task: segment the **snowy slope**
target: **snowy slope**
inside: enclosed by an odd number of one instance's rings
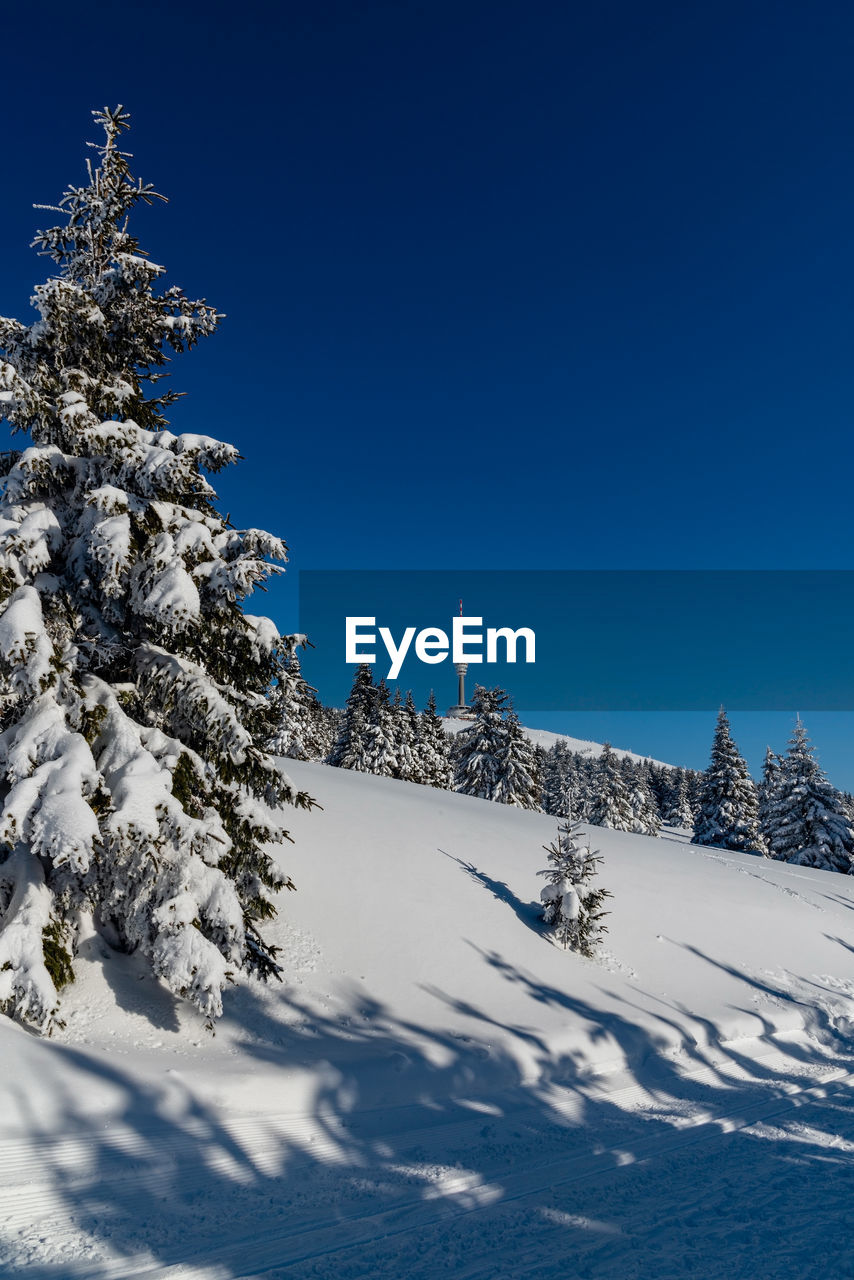
[[[594,833],[605,860],[601,881],[614,892],[607,948],[597,962],[564,953],[542,935],[533,904],[554,820],[463,796],[291,761],[288,770],[325,808],[292,816],[294,843],[279,854],[299,889],[283,898],[277,929],[288,979],[276,989],[249,983],[233,991],[215,1036],[129,958],[90,938],[83,975],[65,999],[66,1026],[49,1042],[0,1022],[0,1168],[6,1218],[0,1238],[0,1274],[34,1277],[436,1276],[763,1277],[841,1275],[854,1153],[850,1096],[854,1078],[854,879],[610,831]]]
[[[563,743],[569,750],[585,756],[597,757],[601,755],[603,748],[602,744],[551,731],[531,728],[523,726],[523,731],[531,742],[547,750],[559,742]],[[665,768],[677,767],[621,748],[611,747],[618,758],[628,758],[634,761],[646,761]],[[443,724],[446,732],[453,735],[467,727],[470,722],[452,717],[444,717]]]

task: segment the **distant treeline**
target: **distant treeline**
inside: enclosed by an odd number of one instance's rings
[[[432,693],[424,710],[418,712],[411,693],[391,695],[384,681],[374,682],[370,665],[358,667],[344,710],[325,708],[304,680],[295,654],[287,665],[274,694],[280,728],[268,746],[278,754],[452,790],[578,822],[656,837],[664,826],[690,832],[694,843],[849,873],[854,855],[854,807],[851,796],[834,789],[820,768],[800,720],[784,757],[768,750],[762,781],[755,784],[731,737],[725,712],[719,713],[708,770],[701,771],[669,766],[617,752],[607,743],[599,753],[574,751],[561,739],[548,749],[533,744],[521,727],[506,690],[476,687],[471,703],[471,719],[455,732],[446,732]]]

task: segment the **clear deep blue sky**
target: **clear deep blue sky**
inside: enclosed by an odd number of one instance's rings
[[[28,17],[17,5],[3,15],[3,199],[0,205],[0,312],[26,317],[30,288],[47,271],[26,246],[47,215],[31,210],[80,176],[91,107],[122,101],[133,113],[136,169],[171,199],[136,222],[144,246],[189,292],[205,295],[229,315],[219,334],[175,365],[175,385],[191,393],[175,413],[175,429],[207,431],[238,443],[247,460],[218,486],[235,523],[268,526],[289,540],[293,567],[851,568],[854,244],[853,92],[854,10],[848,3],[748,2],[450,3],[150,3],[59,5],[49,0]],[[633,716],[555,718],[552,725],[700,767],[705,763],[713,716]],[[854,789],[854,716],[806,714],[830,775]],[[783,747],[788,719],[739,715],[733,729],[756,769],[766,740]],[[284,582],[261,601],[284,629],[295,625],[295,590]]]

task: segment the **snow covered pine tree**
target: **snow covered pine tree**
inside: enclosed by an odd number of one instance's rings
[[[423,781],[430,786],[448,790],[452,785],[451,748],[449,737],[445,732],[440,718],[437,713],[435,695],[431,689],[426,706],[419,719],[419,752]]]
[[[783,777],[783,759],[768,746],[764,758],[762,778],[757,788],[760,833],[772,858],[777,847],[777,833],[781,815],[781,802],[784,790]]]
[[[411,691],[407,691],[405,701],[401,700],[399,687],[395,696],[394,705],[397,767],[396,776],[402,780],[423,783],[426,779],[421,757],[420,726],[419,717]]]
[[[266,748],[271,754],[299,760],[321,760],[327,753],[321,705],[314,690],[303,677],[298,656],[294,651],[284,657],[278,670],[276,687],[271,695],[271,709],[276,726]]]
[[[765,829],[772,857],[786,862],[849,874],[854,870],[854,832],[842,798],[829,781],[817,760],[803,724],[798,717],[786,756],[773,778],[773,765],[766,764],[766,784],[771,792],[764,805]]]
[[[647,766],[626,756],[622,760],[620,768],[627,790],[632,817],[631,831],[656,838],[660,834],[661,818],[649,780],[649,771]]]
[[[677,769],[675,773],[674,786],[665,821],[671,826],[682,829],[693,829],[694,817],[689,801],[687,776],[684,769]]]
[[[370,664],[360,664],[356,670],[352,686],[343,713],[336,742],[330,754],[329,763],[333,766],[363,772],[368,772],[366,760],[366,740],[376,698],[376,687],[373,682],[372,671]]]
[[[549,882],[541,892],[544,919],[551,927],[555,937],[562,945],[589,957],[594,954],[596,945],[608,928],[599,922],[608,913],[602,910],[604,899],[614,896],[606,889],[594,889],[590,883],[597,873],[602,858],[579,840],[581,833],[578,823],[564,822],[558,826],[557,840],[545,848],[548,855],[549,867],[537,873],[548,878]]]
[[[700,808],[695,818],[692,843],[741,852],[764,854],[764,846],[759,830],[759,813],[757,792],[744,760],[730,734],[729,721],[722,707],[718,715],[709,766],[703,776]]]
[[[238,970],[277,975],[276,948],[262,940],[258,925],[275,914],[272,892],[290,884],[263,849],[286,837],[279,812],[285,802],[309,806],[261,747],[274,727],[267,694],[284,642],[270,620],[245,615],[238,604],[286,558],[282,541],[260,530],[238,530],[216,512],[214,490],[203,476],[239,459],[236,448],[203,435],[171,434],[165,413],[177,394],[157,392],[167,349],[183,352],[216,328],[220,315],[173,287],[154,292],[163,268],[148,260],[126,228],[130,211],[157,198],[152,188],[133,178],[118,142],[129,118],[120,108],[93,113],[107,135],[85,185],[68,188],[57,209],[63,224],[38,234],[35,243],[60,269],[35,291],[36,323],[0,319],[0,414],[14,430],[29,432],[31,446],[5,456],[0,522],[0,709],[0,1008],[42,1029],[50,1028],[60,987],[71,978],[80,913],[90,910],[127,949],[139,949],[168,987],[212,1018],[222,1012],[221,991]]]
[[[595,762],[594,793],[589,809],[589,821],[594,825],[625,831],[635,830],[635,819],[619,761],[610,744],[606,742],[599,757]]]
[[[520,726],[506,691],[497,687],[492,689],[476,686],[471,701],[473,720],[470,726],[457,734],[453,749],[455,771],[454,784],[456,790],[466,794],[522,808],[539,810],[541,789],[536,770],[536,759],[533,748]]]

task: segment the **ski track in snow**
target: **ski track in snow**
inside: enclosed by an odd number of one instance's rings
[[[574,1151],[572,1139],[586,1136],[585,1127],[544,1129],[543,1111],[520,1104],[483,1110],[465,1120],[407,1128],[408,1106],[375,1112],[367,1130],[393,1140],[394,1152],[379,1170],[350,1170],[347,1179],[334,1178],[334,1211],[316,1212],[329,1195],[329,1171],[347,1140],[346,1126],[324,1134],[316,1116],[287,1114],[228,1123],[224,1130],[248,1164],[244,1169],[229,1151],[209,1151],[200,1167],[198,1141],[176,1134],[162,1152],[130,1129],[110,1128],[116,1168],[100,1167],[98,1179],[121,1183],[129,1210],[139,1198],[167,1206],[177,1189],[188,1212],[177,1223],[187,1242],[172,1244],[168,1266],[141,1252],[125,1258],[99,1258],[66,1218],[64,1201],[71,1197],[110,1220],[109,1197],[86,1173],[88,1138],[56,1134],[40,1143],[5,1143],[0,1161],[6,1240],[14,1239],[27,1274],[99,1280],[219,1280],[226,1277],[432,1275],[444,1270],[455,1249],[454,1276],[566,1275],[568,1234],[577,1267],[586,1256],[592,1269],[575,1274],[614,1278],[654,1274],[643,1269],[655,1257],[663,1268],[654,1275],[738,1276],[729,1251],[714,1264],[699,1237],[693,1251],[705,1261],[684,1271],[672,1249],[651,1230],[667,1214],[667,1231],[673,1239],[672,1204],[659,1199],[662,1180],[682,1198],[686,1218],[726,1213],[728,1221],[743,1162],[734,1144],[748,1133],[759,1147],[781,1137],[829,1161],[838,1195],[812,1209],[820,1220],[849,1202],[854,1172],[854,1070],[818,1062],[818,1083],[777,1082],[763,1087],[730,1071],[734,1095],[714,1109],[699,1105],[683,1116],[661,1105],[649,1109],[650,1093],[639,1084],[590,1094],[655,1129],[645,1137],[635,1124],[592,1151]],[[286,1176],[274,1174],[266,1190],[279,1190],[248,1235],[237,1228],[227,1245],[207,1242],[195,1214],[213,1174],[227,1179],[238,1205],[254,1192],[245,1169],[274,1171],[283,1145],[312,1151],[315,1169],[304,1190],[309,1206],[291,1197]],[[795,1251],[787,1272],[776,1250],[766,1271],[745,1238],[745,1276],[829,1275]],[[780,1201],[805,1174],[797,1147],[781,1163],[788,1177],[773,1179],[772,1195]],[[39,1270],[38,1241],[27,1237],[26,1223],[50,1223],[50,1256],[65,1262]],[[791,1069],[791,1057],[776,1052],[754,1060],[765,1072]],[[721,1073],[710,1066],[685,1075],[686,1086],[712,1085]],[[45,1173],[45,1163],[67,1172],[62,1197]],[[770,1188],[751,1184],[749,1162],[743,1197],[768,1196]],[[653,1218],[638,1223],[640,1204],[652,1194]],[[457,1151],[469,1162],[450,1165],[434,1157]],[[211,1211],[228,1214],[228,1205],[213,1203]],[[395,1133],[395,1111],[403,1124]],[[549,1248],[558,1252],[550,1267]]]

